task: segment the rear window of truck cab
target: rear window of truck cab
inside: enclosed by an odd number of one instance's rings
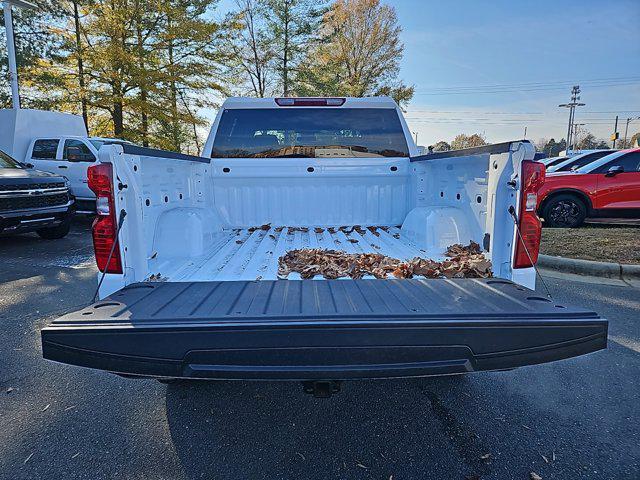
[[[222,112],[214,140],[211,158],[308,158],[409,157],[409,150],[398,114],[395,109],[383,108],[308,108],[291,107],[287,108],[243,109],[227,109]]]

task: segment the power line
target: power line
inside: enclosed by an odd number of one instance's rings
[[[554,111],[536,112],[505,112],[485,111],[473,110],[469,111],[457,110],[445,111],[431,110],[427,108],[419,107],[420,108],[409,107],[407,113],[410,114],[414,113],[422,115],[429,114],[433,114],[437,115],[442,114],[464,114],[487,115],[546,115],[555,114],[558,113]],[[607,113],[614,114],[633,113],[640,114],[640,109],[636,110],[627,110],[605,111],[582,111],[581,114],[605,114]]]
[[[572,82],[562,82],[533,83],[491,85],[463,86],[449,87],[437,87],[433,88],[428,91],[417,91],[415,95],[449,95],[474,94],[506,93],[515,92],[528,92],[562,90]],[[631,77],[624,77],[596,80],[598,79],[582,81],[582,83],[592,88],[597,88],[640,84],[640,76],[635,76]]]
[[[481,88],[491,88],[510,87],[535,86],[567,84],[570,85],[574,83],[574,80],[568,81],[560,81],[538,82],[501,84],[466,86],[444,87],[438,87],[435,89],[459,89],[470,88],[474,89]],[[633,80],[640,80],[640,75],[631,75],[633,76],[615,77],[604,78],[598,79],[584,80],[580,83],[587,84],[593,82],[609,82]]]

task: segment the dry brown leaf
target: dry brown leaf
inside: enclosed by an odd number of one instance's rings
[[[481,254],[460,254],[455,257],[440,262],[429,259],[416,257],[409,261],[403,261],[377,253],[367,253],[351,254],[338,250],[310,249],[299,249],[290,251],[279,258],[278,277],[285,278],[292,272],[297,272],[305,279],[313,278],[317,275],[322,276],[327,279],[333,279],[347,277],[358,279],[370,275],[380,279],[389,278],[390,275],[396,278],[411,278],[418,275],[427,278],[488,278],[492,276],[491,263]],[[465,247],[458,245],[456,251],[474,251],[475,247],[472,245]]]

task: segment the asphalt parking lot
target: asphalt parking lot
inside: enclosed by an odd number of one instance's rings
[[[467,376],[388,381],[366,381],[346,383],[341,393],[329,399],[316,399],[303,393],[298,383],[194,382],[167,386],[152,380],[129,380],[102,372],[53,363],[41,359],[39,330],[60,313],[85,305],[92,297],[96,282],[88,220],[82,219],[66,239],[45,242],[32,233],[0,240],[0,478],[23,479],[58,478],[108,479],[394,479],[530,479],[532,471],[544,479],[640,479],[640,290],[620,282],[606,282],[545,276],[555,299],[593,309],[610,320],[609,349],[588,356],[509,372],[481,373]]]

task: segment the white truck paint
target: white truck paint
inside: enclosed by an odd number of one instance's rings
[[[113,164],[115,188],[115,210],[128,213],[119,235],[118,249],[123,265],[123,274],[106,274],[99,292],[100,299],[131,283],[160,278],[164,281],[261,280],[276,279],[278,257],[288,250],[303,247],[324,247],[356,252],[378,252],[407,259],[417,256],[441,259],[448,245],[473,241],[489,246],[488,256],[492,261],[495,275],[534,288],[535,274],[533,268],[513,269],[516,228],[507,208],[519,205],[521,163],[534,157],[534,148],[529,142],[512,142],[506,152],[497,154],[473,154],[430,160],[428,155],[415,163],[409,159],[419,153],[400,110],[389,98],[348,98],[341,106],[309,107],[319,118],[333,110],[345,111],[364,108],[392,110],[398,117],[410,156],[364,156],[303,158],[292,156],[285,158],[213,158],[210,162],[184,161],[152,155],[126,154],[120,145],[105,145],[100,149],[99,162]],[[232,98],[225,101],[213,125],[202,156],[211,158],[222,115],[233,110],[252,110],[263,115],[286,109],[292,112],[301,107],[278,106],[273,99]],[[354,244],[342,233],[316,233],[314,229],[353,225],[389,227],[389,232],[380,237],[352,232]],[[269,231],[251,228],[269,223],[273,228]],[[267,133],[263,140],[273,140],[274,134]]]

